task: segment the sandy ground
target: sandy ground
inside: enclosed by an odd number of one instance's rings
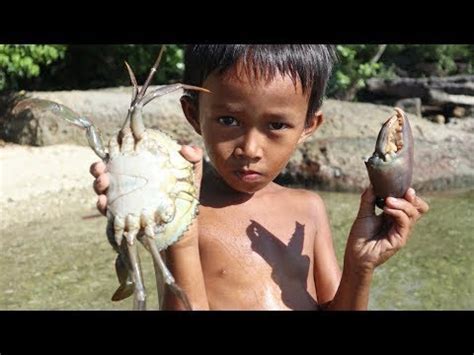
[[[37,213],[39,217],[53,217],[59,215],[69,209],[77,207],[77,203],[84,204],[92,207],[92,213],[95,205],[95,196],[92,186],[93,178],[89,172],[90,165],[99,159],[90,148],[73,145],[57,145],[42,147],[25,146],[8,143],[0,148],[0,209],[1,213],[0,228],[4,228],[15,223],[32,221]]]

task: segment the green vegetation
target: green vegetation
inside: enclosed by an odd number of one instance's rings
[[[157,55],[160,45],[131,45],[0,45],[0,90],[57,90],[86,89],[130,85],[123,61],[127,60],[134,70],[139,80],[143,80]],[[434,75],[441,76],[459,74],[474,74],[474,45],[406,45],[392,44],[386,45],[360,44],[358,45],[337,45],[339,61],[336,66],[327,91],[328,97],[347,99],[357,99],[357,94],[365,85],[367,79],[373,77],[391,78],[397,76],[420,77]],[[182,77],[184,45],[167,45],[167,49],[156,78],[156,83],[169,83],[178,81]]]
[[[337,50],[339,62],[336,66],[328,88],[327,96],[343,99],[351,100],[355,98],[358,91],[364,87],[366,80],[373,77],[386,78],[393,78],[397,76],[419,77],[436,76],[443,76],[459,74],[474,74],[474,45],[338,45]]]
[[[161,45],[86,45],[49,46],[37,45],[0,45],[0,90],[58,90],[87,89],[130,85],[130,80],[124,62],[128,62],[132,68],[139,82],[143,82],[148,74],[151,64],[155,61]],[[155,83],[169,83],[180,79],[184,68],[183,63],[183,45],[167,45],[167,49],[160,64],[160,70],[156,73]],[[34,67],[25,73],[25,68],[30,61]],[[49,56],[41,56],[35,53],[42,53],[46,50]],[[1,84],[2,76],[4,84]]]
[[[0,91],[6,89],[18,89],[20,81],[27,79],[31,79],[40,75],[40,67],[44,67],[49,66],[58,60],[63,59],[66,51],[66,46],[60,45],[0,45]]]

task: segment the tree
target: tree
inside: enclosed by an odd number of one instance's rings
[[[63,45],[0,45],[0,91],[5,90],[15,90],[19,89],[19,82],[23,79],[29,79],[40,76],[41,71],[41,67],[50,65],[56,61],[63,58],[67,47]]]

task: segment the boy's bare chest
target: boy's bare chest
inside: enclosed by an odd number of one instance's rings
[[[199,216],[199,232],[201,260],[210,302],[218,308],[251,308],[261,309],[300,308],[313,307],[315,292],[313,277],[313,244],[314,228],[310,222],[293,211],[282,209],[277,206],[244,209],[228,207],[220,209],[213,209],[202,207]],[[287,304],[282,300],[282,296],[294,301]],[[227,298],[230,289],[232,295]]]
[[[222,273],[231,272],[238,269],[246,272],[251,275],[261,271],[271,272],[273,267],[276,263],[286,268],[288,272],[300,274],[305,271],[301,268],[308,268],[312,257],[314,229],[312,223],[294,211],[284,209],[280,206],[265,206],[251,207],[246,209],[232,206],[218,209],[201,207],[199,219],[200,248],[204,265],[211,272]]]

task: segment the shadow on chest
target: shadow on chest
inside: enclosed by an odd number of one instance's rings
[[[308,291],[308,280],[312,266],[311,252],[312,248],[312,240],[305,229],[305,225],[295,221],[293,230],[287,227],[283,230],[277,228],[271,231],[255,220],[249,219],[245,226],[239,226],[239,236],[234,238],[214,236],[209,241],[215,248],[213,255],[220,254],[219,270],[224,278],[228,269],[233,275],[237,268],[238,272],[249,276],[249,278],[261,282],[264,287],[263,276],[270,269],[271,275],[266,276],[280,289],[282,301],[290,308],[295,309],[302,308],[314,308],[317,303]]]

